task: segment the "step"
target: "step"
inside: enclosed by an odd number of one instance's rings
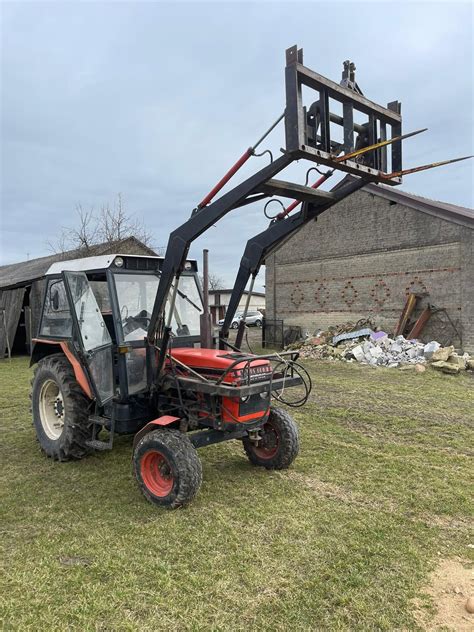
[[[85,442],[87,446],[95,450],[103,451],[112,449],[112,443],[108,441],[103,441],[95,439],[96,440],[88,440]]]
[[[99,426],[105,426],[109,424],[110,424],[111,420],[109,418],[97,416],[95,415],[91,415],[88,419],[90,423],[93,423]]]
[[[329,202],[337,198],[333,193],[289,182],[274,179],[270,179],[256,188],[254,192],[260,192],[269,195],[276,195],[302,201],[312,202],[321,204]]]

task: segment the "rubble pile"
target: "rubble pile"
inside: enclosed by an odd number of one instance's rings
[[[413,368],[418,372],[423,372],[428,364],[433,369],[455,375],[464,370],[474,370],[474,359],[466,353],[462,355],[456,353],[453,346],[443,348],[436,340],[425,344],[417,340],[408,340],[402,335],[392,338],[386,333],[382,331],[374,331],[370,321],[360,322],[356,324],[359,329],[354,329],[354,323],[349,323],[323,331],[318,331],[314,336],[290,345],[288,349],[298,349],[302,358],[325,359],[337,359],[350,362],[354,361],[374,367],[403,368]]]

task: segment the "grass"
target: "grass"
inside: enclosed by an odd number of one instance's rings
[[[1,506],[3,535],[2,616],[5,630],[374,630],[417,629],[412,605],[438,560],[458,556],[466,561],[472,550],[472,514],[473,379],[466,374],[455,378],[430,371],[423,374],[309,360],[306,364],[316,382],[309,404],[294,415],[301,429],[301,452],[290,471],[268,472],[251,467],[237,441],[201,449],[205,480],[198,498],[188,508],[169,513],[148,504],[138,492],[131,473],[131,438],[119,438],[114,450],[71,463],[55,464],[40,454],[29,417],[29,371],[26,359],[0,362],[2,434]]]

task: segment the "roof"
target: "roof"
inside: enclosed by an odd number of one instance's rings
[[[77,272],[98,270],[102,270],[110,267],[114,261],[116,257],[128,257],[163,260],[163,257],[154,256],[154,257],[143,255],[134,255],[118,253],[110,254],[59,261],[52,264],[45,273],[47,275],[57,275],[64,271],[72,271]]]
[[[211,294],[229,293],[229,294],[233,292],[233,289],[212,289],[208,292]],[[265,293],[264,292],[252,291],[252,295],[254,296],[265,297]],[[249,293],[246,289],[243,293],[243,294],[247,295]]]
[[[370,183],[363,187],[362,191],[378,196],[392,202],[401,204],[427,214],[474,229],[474,209],[469,208],[431,199],[406,192],[397,188],[381,184]],[[354,177],[351,176],[347,176],[340,182],[336,188]]]
[[[75,259],[90,255],[95,256],[132,248],[138,250],[151,256],[156,256],[156,252],[144,244],[139,240],[133,236],[121,240],[94,245],[87,249],[77,249],[60,253],[56,253],[48,256],[8,265],[0,266],[0,288],[9,288],[25,286],[36,280],[42,278],[53,263],[70,259]],[[134,254],[132,251],[127,254]]]

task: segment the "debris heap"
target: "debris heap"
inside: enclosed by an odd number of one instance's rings
[[[417,340],[409,340],[401,335],[392,338],[384,331],[375,331],[370,321],[358,321],[356,329],[353,323],[347,323],[323,332],[319,331],[314,336],[290,345],[289,349],[299,349],[301,358],[326,359],[338,359],[350,362],[357,362],[374,367],[403,368],[413,367],[421,373],[428,364],[434,369],[447,373],[456,374],[463,370],[474,370],[474,360],[466,352],[462,355],[456,353],[453,346],[443,347],[437,342],[433,341],[426,344]]]

